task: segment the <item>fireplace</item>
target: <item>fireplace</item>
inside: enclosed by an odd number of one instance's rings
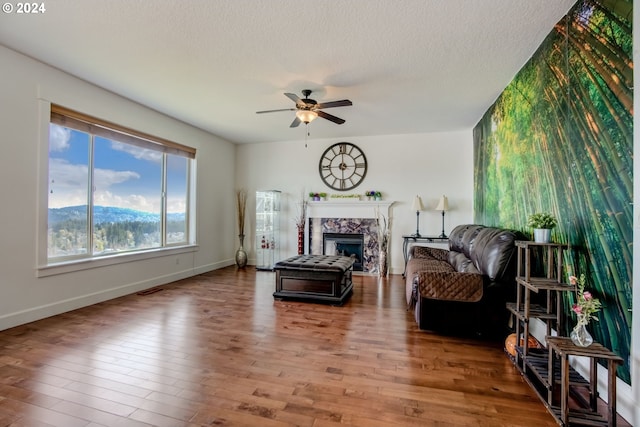
[[[332,240],[339,239],[347,239],[341,243],[342,250],[349,249],[349,255],[355,252],[355,247],[354,236],[358,236],[357,244],[360,248],[358,250],[358,266],[354,265],[354,271],[361,271],[367,273],[376,273],[378,267],[377,262],[378,258],[377,227],[375,219],[359,218],[310,218],[309,225],[309,253],[318,255],[321,254],[330,254],[333,252],[326,252],[327,246],[325,240],[327,235],[334,236]],[[335,250],[330,244],[329,251]]]
[[[343,236],[350,236],[355,234],[362,236],[360,258],[362,266],[358,266],[359,271],[372,274],[378,272],[378,229],[375,215],[378,211],[390,219],[392,201],[375,201],[343,200],[337,201],[327,201],[309,202],[307,214],[308,224],[305,236],[305,246],[310,254],[320,255],[325,253],[324,234],[331,233]],[[353,248],[348,247],[341,250],[348,250],[351,255]],[[340,245],[350,245],[354,242],[344,242]]]
[[[362,233],[323,233],[323,254],[328,255],[340,255],[353,257],[355,261],[353,267],[353,271],[363,271],[363,253],[364,237]]]

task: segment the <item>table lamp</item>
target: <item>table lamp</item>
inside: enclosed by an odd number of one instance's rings
[[[444,223],[445,211],[449,210],[448,204],[448,200],[447,198],[444,194],[439,200],[439,202],[436,208],[437,211],[441,211],[442,213],[442,232],[440,236],[438,237],[443,238],[447,238],[447,237],[444,230]]]
[[[416,212],[417,220],[416,229],[416,233],[412,236],[415,237],[421,237],[420,233],[419,232],[419,217],[420,211],[424,210],[424,208],[420,196],[416,195],[413,201],[412,208]]]

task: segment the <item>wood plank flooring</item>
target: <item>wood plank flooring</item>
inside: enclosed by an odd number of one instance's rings
[[[419,329],[405,308],[403,278],[397,274],[383,280],[369,276],[354,276],[354,295],[343,307],[273,300],[275,273],[230,267],[159,287],[159,292],[131,295],[0,332],[0,426],[58,426],[62,427],[133,426],[305,426],[309,427],[354,426],[556,426],[554,420],[505,355],[501,344],[439,336]]]

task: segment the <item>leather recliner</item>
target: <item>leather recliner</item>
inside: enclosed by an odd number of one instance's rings
[[[410,249],[406,278],[406,290],[408,307],[414,311],[415,318],[420,328],[445,333],[468,333],[476,335],[502,337],[507,331],[508,314],[506,308],[506,302],[514,299],[517,256],[515,241],[522,238],[519,232],[473,224],[455,226],[449,237],[449,250],[428,247],[414,246]]]

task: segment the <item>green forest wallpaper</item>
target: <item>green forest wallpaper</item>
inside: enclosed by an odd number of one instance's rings
[[[565,276],[585,274],[586,288],[603,302],[603,309],[588,327],[595,339],[622,357],[626,362],[618,370],[619,377],[630,384],[629,360],[631,335],[633,198],[633,107],[632,0],[580,0],[554,28],[537,51],[483,117],[474,130],[474,210],[476,223],[515,229],[530,235],[533,231],[526,226],[528,215],[538,212],[551,212],[558,220],[558,226],[553,230],[552,241],[569,244],[565,259]],[[576,295],[567,294],[564,304],[566,319],[566,336],[576,321],[570,309]]]

